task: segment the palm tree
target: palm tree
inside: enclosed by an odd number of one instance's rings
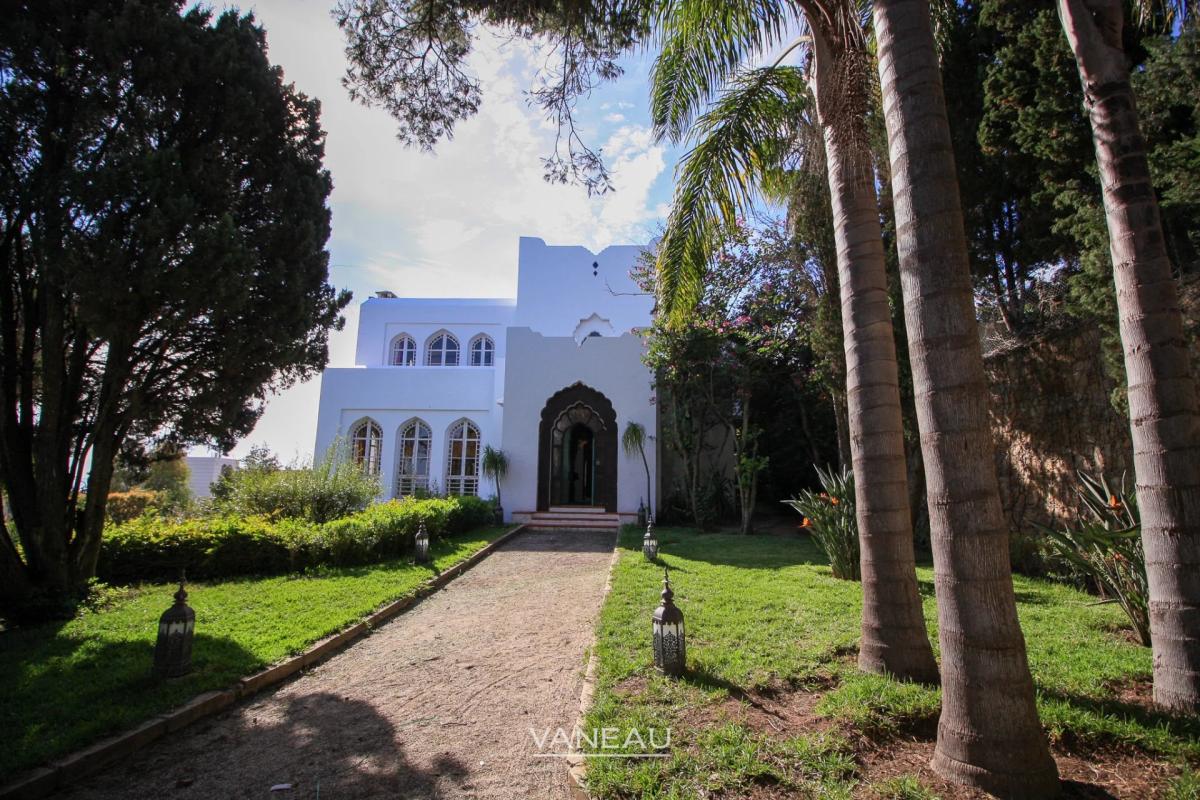
[[[1059,15],[1076,60],[1092,129],[1107,221],[1127,379],[1137,495],[1148,581],[1152,647],[1154,656],[1153,690],[1155,703],[1167,710],[1194,715],[1200,712],[1200,412],[1174,277],[1167,252],[1122,40],[1123,4],[1093,0],[1058,0]],[[1138,9],[1147,16],[1151,4],[1142,2]]]
[[[933,766],[944,778],[1001,796],[1046,797],[1058,792],[1057,770],[1038,720],[1034,690],[1016,610],[1008,550],[1008,533],[1000,502],[988,416],[988,393],[972,296],[965,231],[928,0],[875,0],[873,10],[884,113],[888,138],[905,312],[921,441],[925,465],[938,606],[943,700]]]
[[[916,579],[903,440],[898,374],[873,168],[865,127],[869,100],[866,42],[854,3],[838,1],[802,3],[810,31],[798,43],[808,47],[813,67],[808,73],[780,65],[752,70],[738,69],[743,58],[774,44],[786,21],[752,4],[721,3],[719,19],[711,19],[712,4],[685,1],[673,5],[657,24],[663,47],[652,76],[652,116],[660,136],[681,140],[697,109],[723,81],[726,89],[709,111],[696,118],[689,137],[694,145],[681,164],[673,207],[658,251],[659,302],[666,313],[682,313],[697,299],[716,234],[750,204],[757,190],[779,185],[779,175],[796,160],[820,163],[820,144],[811,133],[819,126],[824,140],[825,166],[833,207],[846,360],[850,437],[855,483],[864,595],[859,665],[865,671],[928,682],[937,681],[937,669],[925,626]]]
[[[497,499],[496,506],[499,522],[503,522],[503,515],[501,493],[501,483],[507,474],[509,466],[507,454],[502,450],[486,445],[482,459],[482,469],[484,474],[492,479],[496,487]]]
[[[654,520],[653,501],[651,491],[651,476],[645,451],[645,446],[648,439],[644,426],[636,422],[628,422],[622,437],[622,446],[625,453],[630,456],[640,455],[643,462],[647,480],[646,499],[647,515],[650,520]]]

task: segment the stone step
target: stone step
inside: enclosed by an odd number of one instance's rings
[[[620,526],[617,520],[591,522],[583,521],[549,521],[536,519],[526,523],[526,529],[531,530],[617,530]]]
[[[600,506],[549,506],[548,512],[556,514],[607,514],[605,508]],[[537,512],[540,513],[548,513],[546,512]]]
[[[606,521],[618,519],[618,515],[614,514],[597,513],[593,514],[567,514],[544,512],[537,512],[531,516],[531,519],[538,520],[552,520],[568,522],[585,521]]]

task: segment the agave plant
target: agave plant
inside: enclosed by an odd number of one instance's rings
[[[1119,490],[1112,489],[1103,475],[1095,477],[1079,471],[1080,486],[1076,490],[1086,509],[1087,518],[1080,527],[1060,531],[1038,525],[1054,553],[1097,584],[1106,596],[1105,602],[1117,602],[1129,619],[1142,644],[1151,645],[1148,606],[1148,584],[1140,532],[1140,521],[1134,493],[1126,489],[1124,476]]]

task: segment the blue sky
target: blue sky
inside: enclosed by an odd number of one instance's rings
[[[431,154],[406,149],[395,140],[393,122],[385,112],[352,104],[339,82],[345,69],[342,35],[328,14],[334,0],[261,0],[241,7],[254,13],[267,32],[271,59],[301,91],[322,101],[322,123],[328,134],[326,164],[333,177],[333,233],[329,244],[332,284],[355,292],[344,331],[332,335],[330,366],[352,366],[358,303],[381,288],[406,296],[512,296],[515,292],[517,240],[520,235],[542,236],[550,244],[582,244],[596,251],[610,244],[645,243],[665,217],[670,198],[672,170],[679,150],[653,142],[648,126],[646,77],[651,60],[645,55],[628,59],[624,78],[597,91],[581,105],[580,116],[588,142],[601,146],[615,176],[616,192],[601,198],[588,198],[582,187],[550,185],[543,182],[540,157],[549,153],[555,128],[525,101],[539,58],[534,44],[485,35],[471,62],[483,82],[485,100],[478,116],[460,125],[453,140]],[[312,456],[319,389],[318,378],[272,398],[256,430],[232,452],[239,457],[253,444],[265,443],[285,461]]]

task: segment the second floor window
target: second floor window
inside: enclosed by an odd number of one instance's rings
[[[403,334],[394,338],[391,345],[390,358],[390,364],[396,366],[415,366],[417,353],[415,342],[411,337]]]
[[[426,361],[426,366],[459,366],[459,343],[451,334],[443,332],[436,335],[431,339],[427,348]]]
[[[470,366],[484,366],[488,367],[493,366],[494,350],[494,344],[492,339],[485,335],[481,335],[472,340],[470,347]]]

